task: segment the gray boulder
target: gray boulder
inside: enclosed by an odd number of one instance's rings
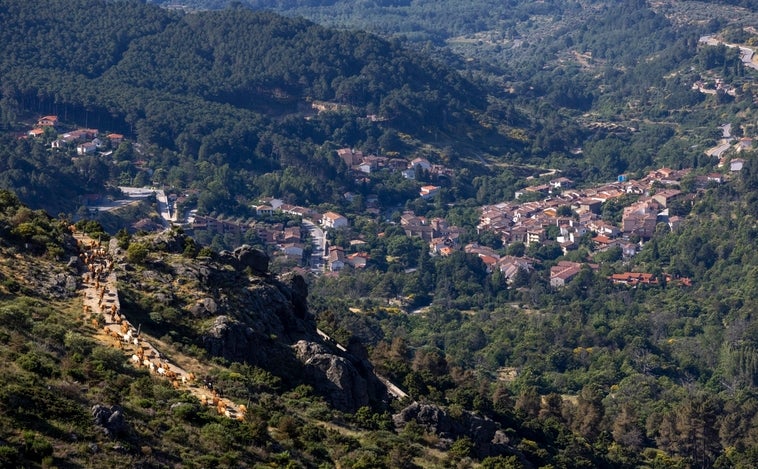
[[[343,411],[353,412],[361,407],[369,404],[368,381],[362,376],[350,360],[340,356],[330,353],[328,349],[321,344],[300,340],[293,347],[299,360],[305,365],[306,376],[315,384],[315,389],[321,394],[336,408]]]
[[[474,444],[474,448],[478,458],[508,454],[513,454],[517,451],[509,445],[510,441],[505,433],[499,429],[497,423],[484,417],[465,411],[459,416],[454,418],[439,406],[414,402],[392,417],[396,427],[401,428],[411,421],[415,421],[428,432],[436,435],[441,438],[442,447],[446,449],[456,440],[464,436],[469,438]]]
[[[244,245],[234,250],[233,254],[237,261],[239,269],[243,270],[249,267],[255,275],[264,275],[268,272],[269,260],[269,256],[264,252],[259,249],[254,248],[248,245]]]
[[[212,316],[216,314],[219,310],[219,306],[213,298],[203,298],[190,308],[189,309],[193,316],[203,318]]]
[[[94,405],[91,411],[96,425],[101,427],[107,437],[114,438],[127,434],[129,428],[124,418],[123,411],[120,406],[113,406],[109,407],[97,404],[99,405]]]

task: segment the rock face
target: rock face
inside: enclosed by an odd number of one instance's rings
[[[219,356],[232,361],[246,361],[255,363],[261,361],[263,357],[259,357],[254,354],[252,347],[255,341],[255,334],[252,328],[248,327],[243,323],[227,316],[217,316],[212,325],[208,330],[203,338],[205,349],[213,356]]]
[[[96,425],[100,426],[108,437],[115,438],[123,436],[128,432],[129,428],[124,418],[122,409],[118,406],[107,407],[99,404],[94,406],[91,411]]]
[[[281,376],[310,384],[336,408],[343,411],[352,412],[363,406],[387,400],[387,389],[376,377],[366,357],[339,350],[334,344],[325,344],[316,332],[315,320],[308,311],[306,282],[301,275],[289,273],[275,279],[270,277],[249,279],[245,288],[236,288],[233,292],[224,288],[219,289],[223,294],[214,298],[207,297],[200,300],[191,308],[192,313],[201,316],[217,316],[202,338],[204,348],[212,355],[235,361],[245,362],[269,369]]]
[[[239,266],[243,269],[249,268],[256,274],[262,275],[268,273],[269,258],[267,254],[260,250],[247,245],[244,245],[234,250],[234,257],[238,260]]]
[[[301,339],[289,347],[283,342],[258,332],[245,323],[226,316],[218,316],[203,337],[203,345],[210,354],[234,361],[246,362],[269,369],[288,378],[307,382],[335,408],[347,412],[354,412],[359,408],[373,403],[386,401],[387,397],[386,387],[373,375],[370,364],[358,358],[331,348],[318,342],[319,338]]]
[[[294,309],[295,316],[301,319],[306,319],[309,315],[307,302],[308,288],[304,278],[300,275],[292,273],[287,273],[282,276],[280,280],[287,288],[281,290],[291,302]]]
[[[217,296],[201,298],[189,309],[193,315],[199,317],[216,317],[202,336],[203,347],[213,356],[219,356],[231,361],[245,362],[268,369],[283,377],[309,383],[337,409],[350,412],[374,402],[382,402],[387,399],[386,388],[374,375],[370,363],[363,357],[339,350],[332,344],[324,344],[316,332],[315,320],[308,311],[306,282],[301,275],[289,273],[277,279],[254,277],[243,282],[241,278],[234,282],[227,278],[221,288],[211,283],[210,287],[217,291]],[[211,273],[209,279],[220,278],[218,274]],[[236,288],[228,287],[236,283]]]
[[[306,377],[310,378],[315,384],[315,389],[321,394],[335,407],[341,410],[352,412],[370,403],[367,378],[361,375],[358,370],[349,359],[333,354],[325,347],[317,343],[300,340],[293,347],[299,360],[305,365]]]
[[[440,437],[446,447],[456,440],[464,436],[472,439],[478,459],[515,452],[513,448],[509,447],[509,439],[498,427],[494,421],[481,417],[469,412],[463,412],[460,417],[453,418],[438,406],[415,402],[393,416],[393,420],[396,426],[401,428],[411,421],[415,421],[427,431]]]
[[[233,252],[227,251],[220,251],[219,258],[221,262],[231,265],[237,270],[244,270],[248,268],[256,275],[265,275],[268,273],[269,257],[265,252],[245,244],[237,248]]]
[[[165,255],[159,260],[152,260],[148,267],[131,276],[133,289],[150,296],[150,303],[173,307],[186,313],[178,317],[187,330],[195,331],[198,323],[205,326],[192,338],[210,354],[234,362],[244,362],[267,370],[291,384],[308,383],[338,410],[350,412],[369,404],[387,402],[387,388],[374,374],[365,351],[354,344],[347,351],[323,340],[317,332],[315,319],[309,311],[307,299],[308,291],[305,279],[300,274],[288,273],[277,278],[268,272],[269,257],[261,251],[246,245],[231,251],[223,251],[216,256],[190,260],[185,257]],[[177,254],[182,251],[181,237],[169,231],[154,242]]]

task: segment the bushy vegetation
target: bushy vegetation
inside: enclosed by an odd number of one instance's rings
[[[720,170],[704,151],[723,137],[718,126],[731,123],[734,136],[755,136],[755,82],[734,48],[698,45],[700,34],[718,34],[728,41],[756,44],[749,1],[731,1],[747,10],[717,9],[719,2],[507,1],[241,2],[220,11],[181,13],[134,1],[47,1],[45,5],[0,0],[0,129],[16,134],[0,137],[0,186],[17,192],[0,191],[0,353],[5,372],[0,379],[0,466],[105,466],[468,467],[755,467],[758,463],[758,384],[756,219],[758,172],[751,151],[740,174],[701,190],[696,202],[670,206],[671,214],[686,217],[677,231],[662,226],[634,259],[624,259],[620,248],[597,254],[588,234],[579,249],[564,257],[551,228],[545,245],[503,244],[493,234],[477,232],[478,206],[507,200],[550,167],[584,185],[660,167],[693,168],[693,177]],[[209,358],[196,332],[207,324],[185,313],[204,285],[171,283],[170,257],[213,259],[213,250],[194,241],[172,246],[120,231],[115,236],[134,275],[120,287],[124,309],[177,353],[203,361],[211,381],[251,409],[243,422],[222,418],[187,394],[126,364],[124,355],[94,339],[94,329],[75,318],[80,306],[69,291],[48,293],[41,279],[72,251],[65,213],[88,217],[85,195],[119,192],[113,186],[153,184],[167,187],[201,214],[248,216],[257,196],[277,196],[290,203],[346,212],[353,228],[329,233],[329,244],[350,249],[350,240],[362,238],[371,257],[367,267],[311,279],[309,303],[322,328],[341,344],[364,347],[375,368],[411,395],[391,408],[365,407],[351,415],[335,411],[293,372]],[[463,226],[460,240],[539,260],[534,271],[520,271],[509,285],[473,254],[430,257],[427,243],[407,236],[398,224],[402,209]],[[395,430],[389,414],[413,400],[440,405],[455,419],[471,410],[496,422],[508,443],[506,454],[479,458],[475,442],[466,435],[447,442],[414,422]],[[52,130],[37,138],[17,138],[41,114],[57,114],[70,126],[92,126],[124,133],[128,139],[106,156],[78,156],[51,148]],[[389,171],[357,178],[335,154],[342,146],[406,158],[423,156],[452,170],[444,179],[420,172],[415,183]],[[584,268],[563,290],[550,288],[549,268],[561,259],[601,262],[599,269]],[[89,414],[95,404],[122,407],[129,426],[106,436]],[[270,7],[343,26],[363,27],[387,36],[331,30],[304,20],[251,11],[243,6]],[[659,284],[632,288],[610,284],[608,274],[631,270],[652,272]],[[101,223],[81,219],[76,228],[103,241],[122,227],[122,219],[106,215]],[[602,204],[603,219],[617,223],[631,195]],[[691,84],[719,79],[734,92],[700,93]],[[441,193],[431,201],[418,198],[418,183],[440,183]],[[191,7],[226,7],[226,1],[192,1]],[[212,244],[228,248],[244,239],[231,235]],[[690,287],[666,281],[665,274],[693,279]],[[53,219],[19,201],[65,214]],[[134,217],[151,217],[149,203],[133,211]],[[379,214],[369,213],[365,199],[377,198]],[[693,178],[680,187],[695,194]],[[332,110],[316,114],[313,103]]]
[[[12,232],[16,215],[26,209],[10,192],[2,191],[0,220],[5,228],[0,234],[0,279],[0,355],[3,370],[0,380],[0,464],[5,467],[110,467],[191,465],[229,467],[285,466],[308,467],[367,464],[371,466],[414,467],[414,459],[427,450],[421,443],[410,444],[393,432],[388,412],[364,407],[353,416],[335,411],[309,386],[286,381],[266,369],[240,363],[210,362],[190,330],[182,329],[179,313],[142,291],[136,292],[123,288],[121,302],[131,318],[144,324],[143,333],[165,333],[163,350],[204,361],[206,373],[195,386],[210,383],[236,402],[248,404],[244,420],[231,419],[217,413],[215,407],[204,406],[188,389],[178,390],[168,381],[128,363],[128,356],[108,339],[104,340],[98,323],[82,322],[80,296],[75,293],[53,297],[38,285],[39,279],[27,277],[24,270],[59,272],[62,262],[23,248]],[[95,419],[94,410],[98,407],[119,411],[123,422],[115,428]],[[83,221],[75,227],[96,237],[103,231],[97,222]],[[167,253],[150,243],[150,256],[156,257]],[[39,214],[35,224],[51,221]],[[129,244],[147,246],[144,238]],[[64,250],[66,245],[53,240],[58,249]],[[145,266],[136,265],[132,268],[140,273]]]
[[[244,202],[274,190],[302,203],[339,199],[343,188],[353,184],[333,152],[336,146],[365,146],[374,151],[380,142],[396,146],[399,131],[426,139],[457,135],[458,139],[486,138],[496,145],[506,144],[507,139],[481,126],[471,115],[485,107],[485,94],[479,86],[448,67],[402,48],[398,41],[388,41],[365,33],[328,30],[312,23],[244,9],[182,15],[135,2],[110,3],[90,0],[50,3],[43,13],[17,1],[2,4],[0,19],[7,26],[2,33],[2,127],[15,129],[26,112],[60,114],[63,121],[124,133],[141,144],[138,152],[127,143],[115,149],[112,162],[92,156],[76,158],[73,169],[65,156],[46,148],[53,136],[42,137],[43,146],[24,142],[36,159],[21,155],[25,167],[4,173],[5,187],[25,191],[21,196],[27,202],[41,205],[42,195],[34,184],[26,184],[13,174],[39,174],[39,178],[61,185],[61,197],[70,200],[81,194],[99,191],[105,179],[131,184],[151,182],[134,163],[143,158],[155,182],[200,190],[198,204],[202,212],[244,213]],[[310,105],[321,100],[337,110],[317,115]],[[370,114],[381,116],[384,123],[376,124],[365,117]],[[77,37],[78,31],[88,31],[86,41]]]
[[[692,209],[694,214],[682,228],[653,239],[633,260],[609,262],[598,273],[588,269],[561,289],[551,289],[544,269],[509,287],[492,276],[478,277],[464,257],[426,259],[416,272],[391,271],[381,275],[368,271],[333,278],[323,277],[312,286],[313,308],[320,312],[320,325],[346,343],[356,339],[371,346],[371,359],[379,370],[414,396],[454,408],[475,409],[515,430],[522,439],[519,447],[531,462],[558,464],[575,451],[586,466],[637,466],[662,461],[696,467],[748,467],[756,462],[755,414],[758,378],[755,332],[756,259],[751,240],[756,236],[754,172],[748,167],[737,181],[709,191]],[[632,288],[614,285],[605,277],[614,270],[667,271],[695,279],[690,288],[673,284]],[[404,315],[386,304],[385,298],[398,298],[403,290],[432,293],[432,306]],[[738,435],[731,430],[742,425],[746,430]],[[427,281],[422,288],[414,288],[421,278]],[[468,280],[479,287],[466,289]],[[360,311],[348,307],[360,304]]]

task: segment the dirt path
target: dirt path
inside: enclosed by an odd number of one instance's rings
[[[85,266],[80,289],[83,302],[83,320],[94,326],[97,332],[95,336],[100,342],[121,349],[134,367],[146,367],[154,375],[169,380],[176,389],[187,390],[200,400],[201,404],[215,407],[220,415],[242,420],[246,411],[245,405],[238,405],[226,398],[221,397],[205,383],[199,383],[195,373],[169,361],[154,344],[161,343],[154,339],[146,340],[140,329],[135,327],[121,311],[117,288],[117,276],[113,269],[114,263],[107,250],[101,244],[99,240],[95,240],[84,234],[72,230],[80,251],[80,258]],[[181,363],[194,363],[190,358],[181,358]]]

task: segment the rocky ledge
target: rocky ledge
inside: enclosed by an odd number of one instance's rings
[[[177,255],[166,255],[148,263],[134,275],[130,283],[143,294],[149,294],[153,301],[185,311],[181,319],[188,330],[198,331],[198,336],[192,339],[211,355],[259,366],[291,382],[308,383],[338,410],[354,411],[362,406],[387,400],[387,389],[376,377],[368,361],[325,341],[317,333],[315,317],[309,312],[307,299],[308,291],[305,279],[299,274],[289,273],[276,277],[268,271],[269,259],[265,253],[253,247],[243,246],[232,251],[223,251],[213,258],[191,259]],[[181,233],[168,232],[161,235],[154,245],[160,245],[165,253],[180,254],[186,244]]]

